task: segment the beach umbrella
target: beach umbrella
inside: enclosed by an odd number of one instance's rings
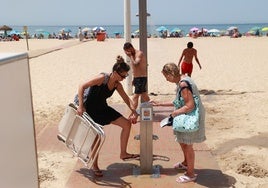
[[[169,32],[173,33],[178,32],[179,34],[182,30],[181,29],[176,27],[177,28],[174,28]]]
[[[43,32],[45,30],[41,29],[37,29],[34,31],[39,32]]]
[[[8,31],[12,30],[12,28],[6,25],[2,25],[4,26],[0,26],[0,30]]]
[[[123,33],[117,31],[115,32],[113,32],[116,38],[121,38],[121,34]]]
[[[87,27],[86,27],[82,29],[82,32],[88,32],[92,30],[91,28]]]
[[[261,30],[261,27],[257,26],[253,27],[249,30],[251,31],[254,31]]]
[[[22,33],[16,30],[11,30],[13,31],[9,32],[10,35],[15,35],[13,34],[19,35]]]
[[[50,34],[51,33],[43,29],[36,29],[35,32],[36,30],[37,34],[42,35],[47,38]]]
[[[260,36],[260,33],[261,27],[257,26],[253,27],[246,33],[249,34],[257,36]]]
[[[206,32],[211,36],[220,36],[220,33],[221,31],[217,29],[211,29]]]
[[[36,29],[35,31],[40,34],[51,34],[49,32],[43,29]]]
[[[201,31],[206,32],[208,32],[208,29],[204,28],[202,28]]]
[[[11,31],[12,29],[12,28],[6,25],[4,25],[0,27],[0,31],[3,30],[4,32],[5,37],[7,35],[7,31]]]
[[[263,27],[261,30],[261,31],[266,32],[268,31],[268,27]]]
[[[107,31],[102,27],[97,26],[92,29],[94,32],[105,31]]]
[[[63,31],[68,33],[72,32],[71,29],[67,28],[63,28],[59,31],[62,32],[63,32]]]
[[[200,30],[198,29],[200,28],[194,27],[190,29],[190,32],[196,32]]]
[[[211,29],[206,32],[210,33],[220,33],[220,30],[216,29]]]
[[[51,32],[45,31],[42,32],[43,35],[47,35],[47,37],[50,33]]]
[[[255,34],[257,32],[253,30],[249,30],[247,33],[251,34]]]
[[[165,26],[161,26],[157,28],[156,31],[161,32],[169,30],[165,27]]]
[[[227,31],[232,31],[230,30],[238,29],[238,27],[234,26],[232,26],[228,28]]]

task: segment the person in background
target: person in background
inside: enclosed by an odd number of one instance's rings
[[[116,125],[122,128],[121,132],[120,141],[120,150],[121,148],[120,157],[123,160],[125,160],[139,157],[139,155],[127,153],[127,146],[131,128],[131,124],[136,122],[138,116],[131,100],[126,93],[121,83],[128,75],[130,68],[128,64],[124,62],[123,56],[117,56],[116,62],[113,67],[112,72],[108,74],[106,73],[102,73],[84,83],[79,86],[78,93],[79,105],[77,111],[80,116],[86,111],[93,120],[97,123],[101,125],[106,125],[111,124]],[[130,109],[131,111],[129,118],[125,117],[117,111],[108,105],[106,99],[112,96],[115,90],[116,90]],[[98,163],[98,156],[93,164],[92,169],[95,175],[100,177],[103,176],[102,172],[99,168]],[[83,99],[84,90],[89,88],[88,94],[86,99],[84,102]]]
[[[79,41],[83,41],[83,40],[84,36],[83,38],[82,28],[80,26],[78,29],[78,35]]]
[[[193,143],[200,143],[206,140],[205,131],[205,110],[202,103],[200,98],[199,105],[199,115],[200,113],[199,122],[199,129],[194,132],[182,132],[174,131],[175,139],[180,145],[183,152],[184,158],[183,162],[177,162],[174,166],[175,169],[184,170],[187,172],[183,175],[178,177],[176,180],[179,183],[185,183],[190,182],[196,180],[197,176],[194,171],[195,153],[193,147]],[[193,95],[199,96],[198,88],[190,77],[185,75],[181,75],[178,66],[174,63],[168,63],[163,66],[162,73],[168,82],[175,83],[177,86],[177,91],[176,96],[178,97],[179,91],[184,100],[184,106],[174,110],[171,114],[173,118],[178,115],[188,113],[195,109],[195,105]],[[150,101],[153,106],[174,106],[173,102],[164,102]],[[191,86],[188,85],[186,81],[188,81]],[[190,87],[193,89],[191,93]]]
[[[146,59],[142,51],[135,49],[131,43],[127,42],[126,42],[123,47],[125,54],[130,58],[133,74],[134,79],[133,80],[133,85],[135,88],[133,99],[134,107],[136,110],[138,106],[139,99],[141,96],[142,102],[148,102],[150,99],[147,92],[147,64]]]
[[[188,42],[186,50],[185,48],[182,53],[178,63],[178,67],[182,69],[181,70],[182,74],[187,74],[190,78],[193,70],[193,62],[192,64],[193,57],[194,57],[199,66],[200,70],[202,69],[201,65],[197,56],[197,51],[194,47],[193,49],[193,44],[192,42]],[[182,61],[182,65],[181,63]]]

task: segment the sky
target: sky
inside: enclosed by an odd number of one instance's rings
[[[124,4],[125,0],[69,0],[27,0],[23,1],[19,0],[6,0],[1,2],[1,8],[0,25],[39,25],[49,25],[53,26],[64,25],[124,25]],[[159,25],[176,24],[180,25],[189,24],[217,24],[240,23],[268,23],[268,16],[267,14],[268,0],[206,0],[202,1],[194,0],[147,0],[147,12],[151,14],[147,22],[148,24]],[[138,7],[140,0],[130,0],[131,5],[131,9],[130,13],[131,17],[131,24],[136,25],[140,22],[136,15],[139,11]]]

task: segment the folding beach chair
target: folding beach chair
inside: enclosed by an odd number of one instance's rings
[[[104,142],[105,138],[105,134],[103,130],[101,125],[95,123],[87,113],[85,113],[81,116],[77,115],[77,107],[73,104],[69,104],[65,111],[65,113],[62,119],[59,124],[59,130],[58,139],[64,142],[65,144],[73,153],[76,156],[89,168],[91,167],[99,152]]]
[[[64,144],[66,140],[73,125],[76,118],[77,111],[77,107],[74,104],[70,103],[66,108],[63,116],[58,126],[58,131],[59,131],[58,135],[58,139],[64,142]]]

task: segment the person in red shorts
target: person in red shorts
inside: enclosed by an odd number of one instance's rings
[[[202,68],[198,58],[197,55],[197,51],[194,47],[193,49],[193,44],[192,42],[188,42],[187,44],[187,48],[183,50],[182,54],[178,63],[178,67],[181,69],[181,73],[190,77],[191,77],[192,72],[193,68],[193,62],[192,64],[193,57],[194,57],[199,66],[200,70]],[[183,62],[182,60],[183,58]],[[181,63],[182,61],[182,65]]]

